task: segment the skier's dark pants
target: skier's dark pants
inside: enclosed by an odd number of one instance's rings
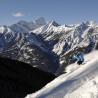
[[[77,64],[79,64],[79,65],[83,63],[83,61],[78,61]]]

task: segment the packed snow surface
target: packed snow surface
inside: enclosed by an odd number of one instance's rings
[[[67,73],[64,74],[60,76],[54,80],[50,83],[48,84],[40,90],[32,94],[27,96],[26,98],[98,98],[98,51],[94,51],[89,54],[85,55],[85,61],[82,65],[78,65],[75,63],[70,65],[65,69]]]

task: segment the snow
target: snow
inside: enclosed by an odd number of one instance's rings
[[[47,52],[47,50],[45,49],[45,47],[43,47],[44,46],[43,43],[40,40],[38,40],[37,36],[35,35],[33,33],[31,34],[31,33],[26,33],[27,34],[27,36],[25,35],[26,34],[20,31],[20,32],[17,32],[17,33],[13,31],[11,28],[8,27],[8,26],[2,26],[0,27],[0,34],[3,34],[4,35],[4,39],[1,38],[1,41],[4,42],[4,40],[5,40],[6,43],[11,42],[14,44],[14,42],[16,42],[16,44],[11,47],[14,47],[17,44],[17,46],[19,46],[20,47],[21,45],[24,42],[24,39],[27,39],[27,43],[33,44],[37,46],[44,51]],[[21,24],[22,27],[22,24],[24,24],[25,23],[25,21],[21,21],[20,24],[17,24],[17,25],[20,25]],[[13,29],[17,29],[17,26],[16,26],[16,28]],[[25,27],[23,27],[25,29]],[[13,41],[13,39],[15,40]],[[28,37],[26,38],[26,37]],[[26,30],[25,30],[26,31]],[[13,42],[12,41],[13,41]]]
[[[8,33],[11,32],[10,28],[9,28],[5,26],[1,26],[0,29],[0,33],[3,34],[6,32]]]
[[[40,34],[42,31],[44,27],[45,26],[42,26],[32,31],[29,31],[37,34]]]
[[[64,45],[65,45],[65,42],[60,42],[62,43],[59,43],[55,45],[54,44],[53,51],[59,55],[62,53]]]
[[[53,34],[61,33],[61,32],[66,32],[66,31],[69,31],[72,30],[72,27],[69,27],[69,26],[67,27],[65,25],[61,25],[61,26],[55,26],[53,24],[54,21],[52,21],[47,24],[47,28],[43,31],[44,28],[45,27],[45,25],[44,26],[42,26],[32,31],[33,33],[40,34],[40,33],[44,33],[44,32],[52,32],[52,31],[57,32]],[[42,31],[43,31],[43,32]]]
[[[85,55],[85,61],[83,65],[76,65],[76,63],[72,64],[73,65],[68,66],[69,70],[67,73],[60,76],[54,80],[50,83],[48,84],[40,90],[24,98],[98,98],[98,54],[97,56],[98,52],[98,51],[93,51],[92,53]],[[71,67],[75,70],[70,69]],[[75,68],[73,67],[74,65],[75,67]]]
[[[5,28],[3,27],[4,26],[0,27],[0,32],[1,34],[4,33]]]

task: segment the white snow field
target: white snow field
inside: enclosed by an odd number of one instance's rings
[[[72,64],[65,69],[67,73],[64,74],[60,76],[54,80],[50,83],[48,84],[40,90],[32,94],[26,96],[25,98],[98,98],[98,51],[94,51],[89,54],[85,55],[85,60],[84,64],[80,65],[75,64],[77,63]]]

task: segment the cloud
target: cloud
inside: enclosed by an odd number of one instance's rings
[[[15,17],[23,17],[25,15],[23,13],[19,12],[15,13],[12,15]]]

